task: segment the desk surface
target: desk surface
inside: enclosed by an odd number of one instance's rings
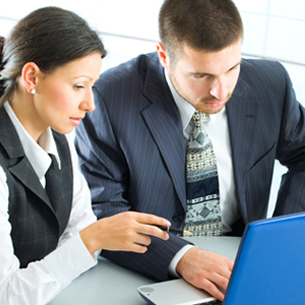
[[[97,265],[83,274],[75,280],[47,305],[96,305],[100,304],[115,305],[147,305],[140,296],[137,291],[137,287],[147,284],[152,283],[152,281],[136,273],[116,265],[106,259],[102,258]],[[224,255],[234,260],[240,243],[240,238],[236,237],[189,237],[185,239],[190,241],[200,248],[204,249]]]

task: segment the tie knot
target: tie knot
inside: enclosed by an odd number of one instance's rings
[[[204,128],[204,124],[210,119],[209,115],[203,114],[198,111],[195,111],[195,112],[192,117],[193,122],[196,128],[198,128],[200,130]]]

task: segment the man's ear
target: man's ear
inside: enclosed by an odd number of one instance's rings
[[[169,57],[165,50],[165,49],[161,42],[158,42],[156,46],[156,47],[158,54],[161,65],[166,69],[170,68],[169,67]]]
[[[36,89],[36,87],[38,79],[38,75],[40,71],[39,67],[33,62],[27,62],[23,67],[21,75],[21,79],[26,89],[29,94],[33,93]]]

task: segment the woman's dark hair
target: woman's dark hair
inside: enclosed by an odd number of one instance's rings
[[[197,51],[217,52],[236,42],[243,37],[243,24],[239,13],[235,5],[232,0],[165,0],[160,10],[159,17],[159,35],[162,43],[172,60],[176,61],[175,59],[185,44]]]
[[[4,43],[0,59],[0,104],[2,105],[13,93],[17,88],[17,84],[18,78],[21,74],[23,66],[28,62],[34,62],[39,67],[41,71],[47,74],[51,73],[57,68],[64,65],[73,60],[95,53],[100,53],[102,58],[107,55],[102,42],[95,31],[91,30],[86,21],[74,13],[57,7],[46,7],[34,11],[18,22],[6,40],[0,38],[0,51]]]

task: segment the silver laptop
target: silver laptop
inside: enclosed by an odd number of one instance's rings
[[[215,301],[216,299],[206,292],[202,290],[196,288],[192,286],[182,279],[177,279],[175,280],[167,281],[139,287],[138,291],[148,304],[165,305],[191,305],[204,303],[208,303],[211,301]]]
[[[305,212],[253,222],[247,226],[243,235],[236,257],[235,263],[224,300],[223,305],[250,305],[291,304],[304,304],[305,300]],[[187,283],[182,279],[178,279],[139,287],[138,291],[145,301],[150,304],[157,305],[186,305],[213,304],[216,300],[207,293],[194,287]]]

